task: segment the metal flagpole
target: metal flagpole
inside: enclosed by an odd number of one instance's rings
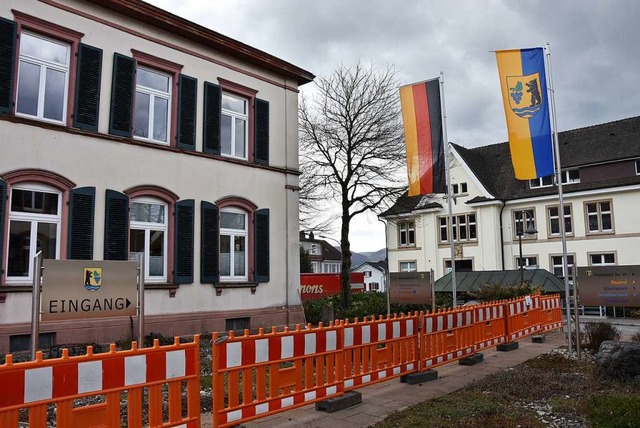
[[[452,304],[453,308],[457,307],[457,289],[455,263],[455,252],[453,236],[452,193],[451,189],[450,168],[449,164],[451,155],[447,134],[446,119],[446,115],[444,95],[444,78],[443,73],[441,70],[439,79],[442,121],[443,135],[446,175],[448,210],[449,237],[451,254],[451,263],[452,295],[453,295]]]
[[[32,268],[33,272],[32,309],[31,341],[30,356],[33,362],[36,358],[36,354],[39,348],[40,313],[41,295],[42,256],[42,251],[38,251],[36,255],[33,258]]]
[[[547,60],[548,78],[548,86],[552,116],[553,128],[553,135],[555,158],[555,164],[554,171],[556,182],[558,187],[560,228],[561,234],[564,284],[565,286],[565,302],[567,310],[567,328],[569,336],[568,347],[569,353],[572,353],[572,344],[573,338],[572,333],[571,310],[568,265],[567,254],[566,231],[564,219],[564,206],[560,156],[559,148],[554,90],[551,67],[549,43],[546,43],[545,47]],[[574,308],[576,316],[576,351],[580,359],[579,342],[578,336],[579,328],[577,314],[577,299],[574,279]]]

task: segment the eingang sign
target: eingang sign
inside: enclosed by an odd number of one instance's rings
[[[50,260],[43,260],[43,267],[41,305],[42,321],[94,318],[121,316],[136,316],[137,297],[137,263],[132,261],[110,261]]]

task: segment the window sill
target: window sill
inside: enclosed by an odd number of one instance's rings
[[[176,291],[181,286],[177,283],[145,283],[144,286],[145,290],[169,290],[169,297],[171,298],[175,297]]]
[[[257,287],[260,284],[257,282],[250,282],[223,282],[212,284],[216,291],[216,295],[218,296],[222,295],[222,291],[225,289],[230,289],[251,288],[251,294],[255,294]]]

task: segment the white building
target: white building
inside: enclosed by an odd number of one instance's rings
[[[564,196],[564,214],[560,216],[557,190],[551,177],[528,181],[515,180],[507,143],[468,149],[452,143],[451,180],[454,200],[453,213],[456,271],[518,269],[521,264],[528,268],[539,267],[562,277],[562,250],[559,221],[564,217],[567,233],[569,275],[573,275],[574,266],[616,265],[636,265],[640,264],[640,142],[640,117],[636,117],[559,133],[559,138]],[[451,250],[448,234],[448,206],[443,195],[409,197],[405,194],[381,217],[389,221],[388,245],[390,272],[435,270],[436,279],[447,273],[451,263]],[[533,227],[537,233],[522,236],[522,259],[520,255],[518,232]]]
[[[364,273],[365,291],[386,292],[386,286],[387,264],[383,261],[379,261],[377,262],[364,262],[353,270],[353,272],[360,272]]]
[[[313,231],[308,234],[301,230],[300,235],[300,246],[308,253],[313,273],[340,273],[342,265],[341,259],[341,254],[340,250],[334,247],[324,239],[319,239],[315,237]]]
[[[313,80],[313,74],[275,57],[138,0],[58,0],[36,1],[6,0],[0,6],[0,219],[0,352],[22,349],[30,331],[32,270],[30,260],[41,249],[45,258],[127,260],[144,251],[148,268],[145,279],[146,331],[170,335],[301,322],[299,303],[298,140],[297,112],[299,86]],[[109,341],[132,335],[133,323],[128,317],[41,324],[41,332],[51,342]]]

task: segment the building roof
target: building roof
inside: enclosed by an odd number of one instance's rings
[[[361,264],[354,269],[352,270],[356,270],[366,265],[368,265],[377,270],[383,273],[387,270],[388,266],[386,262],[381,260],[381,261],[374,262],[370,261],[367,261]]]
[[[486,284],[497,285],[504,287],[512,287],[520,284],[520,270],[505,270],[503,271],[488,271],[456,272],[456,288],[457,292],[461,292],[476,291]],[[546,293],[564,293],[564,282],[546,270],[544,269],[524,269],[522,273],[524,281],[530,283],[532,287],[543,287]],[[435,292],[452,292],[451,272],[435,281]]]
[[[321,254],[309,254],[309,257],[313,260],[323,260],[342,261],[342,256],[341,251],[331,245],[326,241],[322,239],[318,239],[306,237],[306,235],[303,239],[301,232],[300,242],[311,243],[317,244],[321,246]]]
[[[143,1],[137,0],[86,0],[90,2],[126,16],[161,29],[220,52],[245,61],[249,63],[287,77],[293,78],[301,85],[311,82],[315,77],[312,73],[267,53],[180,17]]]
[[[602,124],[562,132],[558,133],[561,160],[563,169],[615,162],[630,159],[640,158],[640,117],[634,117]],[[557,194],[556,186],[529,189],[527,180],[516,180],[507,141],[502,143],[473,148],[467,148],[451,143],[454,148],[476,177],[495,199],[479,196],[472,199],[466,203],[476,203],[494,200],[511,200]],[[640,184],[640,175],[632,177],[614,178],[592,182],[583,182],[563,187],[564,193],[568,193],[612,187]],[[390,209],[383,213],[381,217],[410,213],[418,209],[431,207],[419,207],[422,196],[408,197],[405,192]],[[440,205],[432,201],[433,207]]]

